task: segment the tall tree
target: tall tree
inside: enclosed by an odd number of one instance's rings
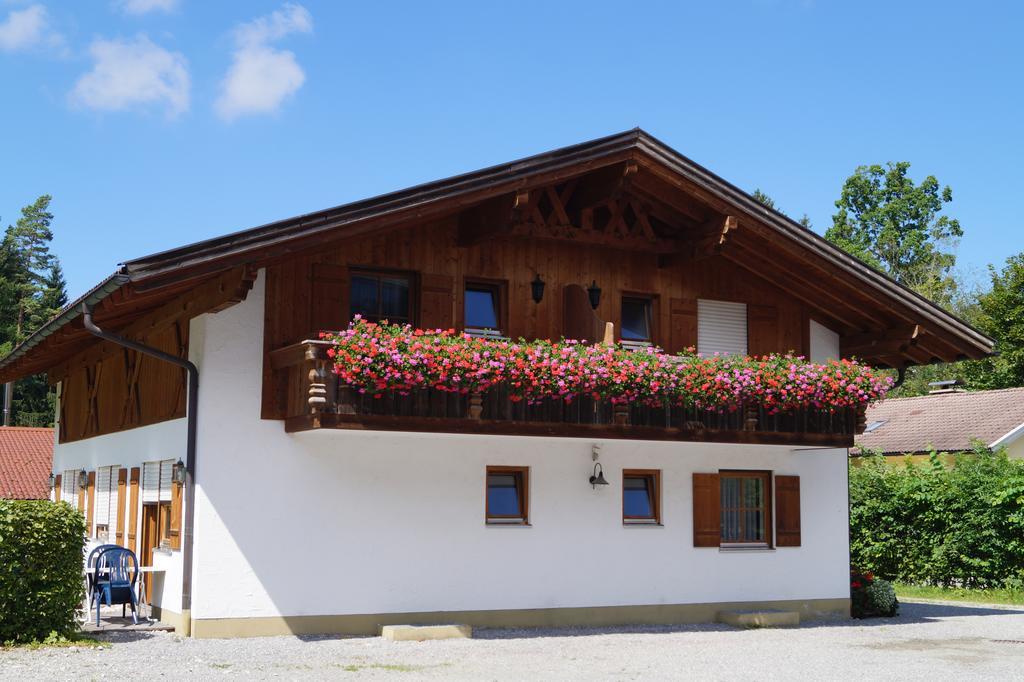
[[[956,261],[952,248],[963,234],[959,221],[941,214],[945,205],[953,200],[950,186],[941,186],[935,176],[928,176],[918,185],[908,176],[909,162],[889,163],[884,167],[880,165],[860,166],[844,183],[832,224],[824,237],[905,285],[945,306],[950,306],[957,286],[951,273]]]
[[[51,196],[43,195],[32,204],[23,208],[21,218],[7,228],[0,246],[0,352],[7,353],[57,313],[67,302],[66,285],[58,260],[50,251],[52,214],[49,210]],[[50,388],[43,377],[35,376],[17,382],[11,406],[14,413],[14,423],[22,425],[43,425],[52,423],[54,399]]]
[[[763,192],[758,187],[752,192],[752,197],[757,201],[768,208],[775,210],[778,210],[773,199]]]
[[[1009,258],[1001,271],[990,265],[991,289],[978,297],[979,313],[975,322],[978,327],[996,341],[995,356],[970,365],[967,372],[970,385],[975,388],[990,389],[1024,386],[1024,252]]]

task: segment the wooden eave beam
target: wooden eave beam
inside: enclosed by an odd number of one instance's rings
[[[638,170],[637,163],[631,159],[577,178],[577,184],[565,205],[565,211],[571,217],[577,217],[581,212],[620,198],[631,186]]]
[[[522,189],[510,194],[498,196],[466,209],[458,215],[457,245],[463,247],[475,245],[487,239],[503,236],[507,236],[520,214],[528,210],[533,195],[538,195],[543,190],[534,190],[532,195],[530,190]]]

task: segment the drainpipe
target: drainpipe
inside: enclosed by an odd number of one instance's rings
[[[193,540],[195,493],[195,475],[198,387],[199,372],[194,363],[146,345],[103,330],[93,322],[91,307],[83,302],[82,315],[84,328],[93,335],[120,346],[125,347],[175,365],[186,370],[188,375],[187,410],[187,436],[185,466],[185,506],[182,533],[182,597],[181,628],[183,636],[190,636],[191,626],[191,594],[193,567]]]

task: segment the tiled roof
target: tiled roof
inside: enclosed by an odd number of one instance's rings
[[[1024,387],[989,391],[940,393],[917,397],[886,400],[868,408],[866,418],[868,431],[856,438],[857,445],[862,448],[879,449],[884,453],[897,454],[928,451],[930,445],[940,451],[960,451],[968,449],[972,440],[977,439],[990,445],[1024,423]]]
[[[49,495],[49,476],[51,472],[54,447],[54,433],[52,428],[18,427],[0,427],[0,498],[23,499],[46,499]]]

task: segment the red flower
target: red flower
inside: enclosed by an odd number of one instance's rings
[[[853,581],[851,584],[851,588],[856,589],[861,588],[862,584],[858,581]]]

